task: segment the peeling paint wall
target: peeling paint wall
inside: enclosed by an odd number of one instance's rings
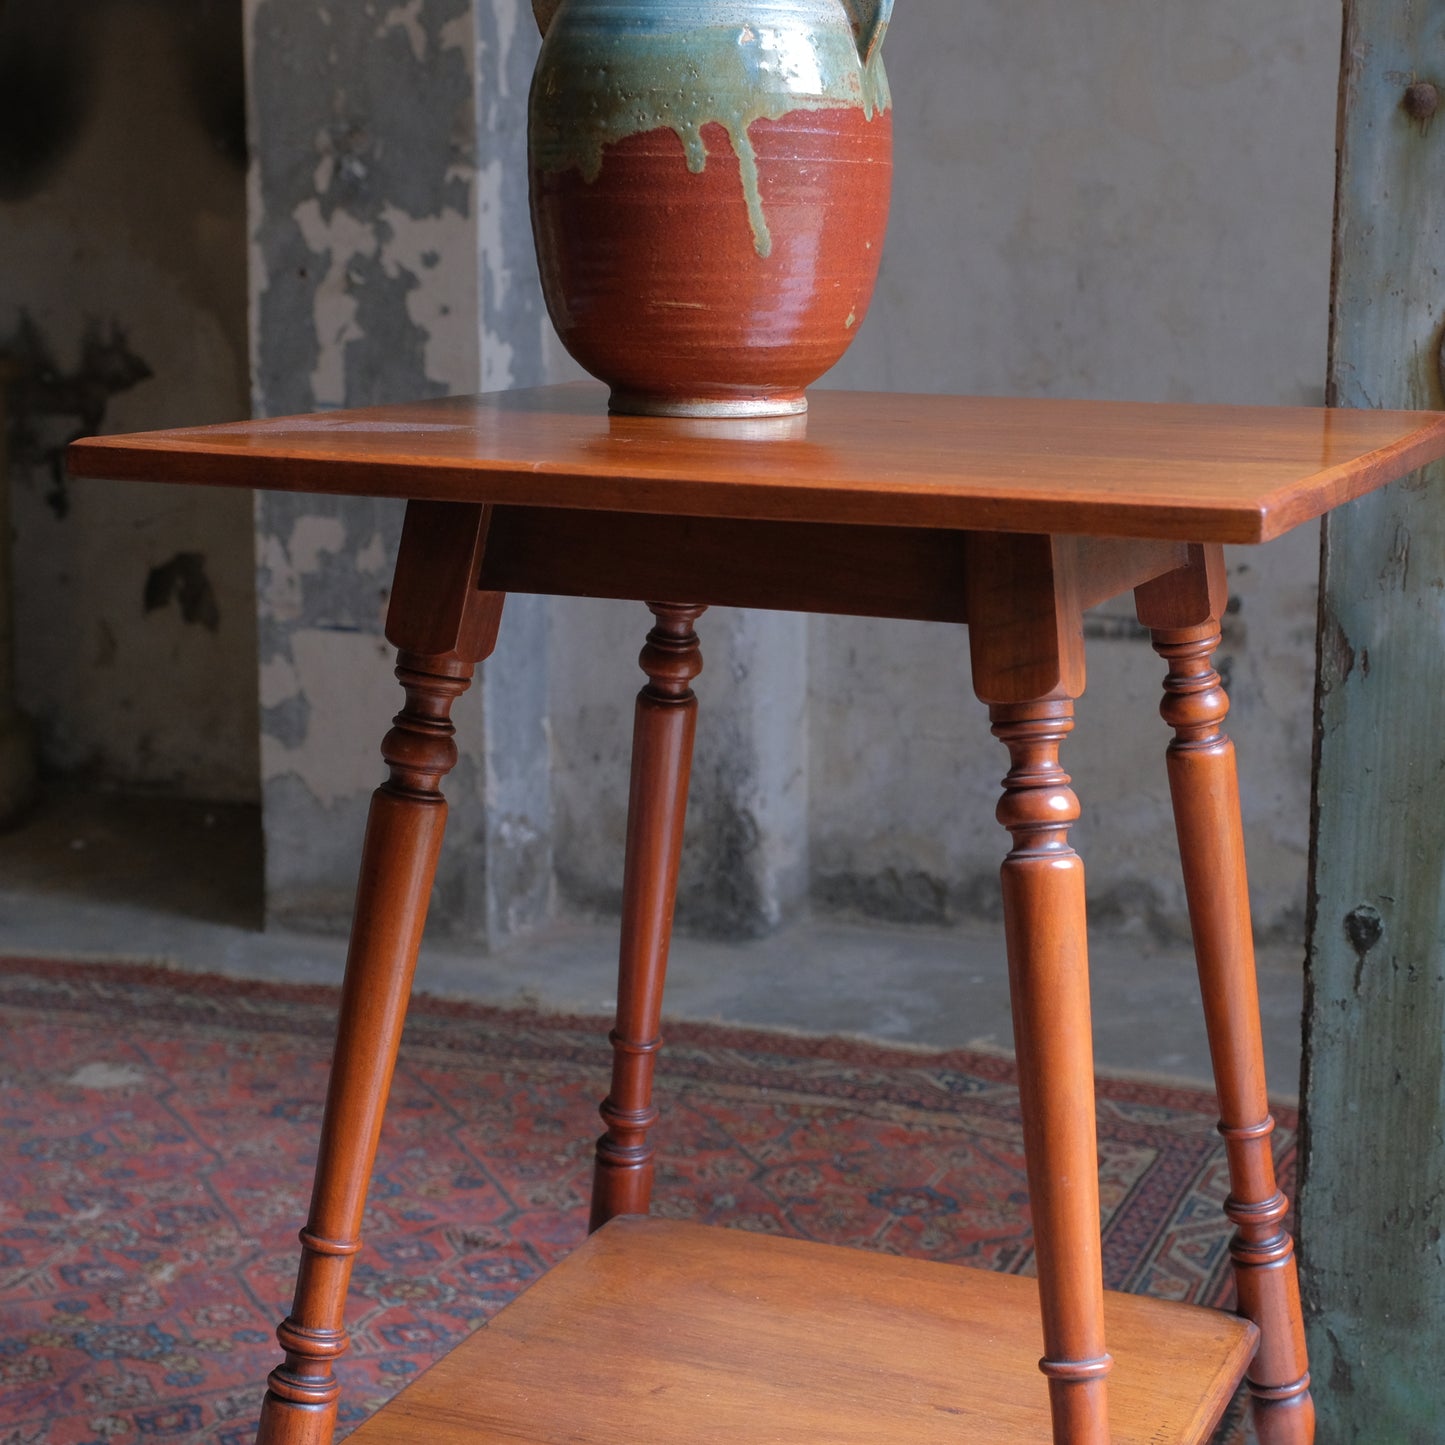
[[[376,402],[396,397],[439,395],[476,381],[474,44],[468,0],[433,0],[429,6],[339,5],[252,0],[247,4],[250,104],[253,149],[251,222],[253,382],[256,398],[270,414]]]
[[[245,231],[239,0],[203,0],[184,8],[156,0],[51,0],[0,7],[0,351],[20,364],[10,397],[18,684],[21,705],[38,720],[46,768],[111,786],[152,788],[216,800],[253,800],[257,794],[254,591],[249,496],[197,489],[67,481],[60,460],[64,443],[78,434],[235,419],[246,414]]]
[[[526,100],[540,40],[527,0],[476,0],[474,11],[478,104],[477,205],[481,346],[480,389],[487,390],[540,384],[558,374],[559,353],[541,297],[530,230],[526,158]],[[487,796],[486,841],[489,875],[485,901],[486,937],[498,941],[545,918],[553,910],[555,828],[552,802],[549,664],[550,610],[545,598],[509,598],[496,652],[482,672],[481,685],[487,732]]]
[[[252,158],[250,186],[252,385],[256,411],[268,415],[425,397],[537,381],[543,365],[542,327],[525,206],[524,136],[512,116],[532,68],[514,0],[410,0],[389,5],[246,0]],[[381,777],[378,743],[400,699],[382,629],[402,513],[400,503],[261,495],[257,505],[263,785],[269,918],[310,925],[335,926],[349,914],[358,839],[370,793]],[[518,598],[508,606],[501,649],[455,712],[462,758],[448,788],[452,822],[433,909],[433,927],[494,938],[548,906],[551,872],[545,764],[545,651],[543,605]]]

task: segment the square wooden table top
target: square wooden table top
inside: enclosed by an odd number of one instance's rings
[[[79,441],[70,446],[69,466],[77,476],[649,514],[1247,543],[1264,541],[1445,455],[1445,413],[1222,406],[812,391],[805,416],[761,421],[706,421],[608,416],[604,387],[585,383]]]

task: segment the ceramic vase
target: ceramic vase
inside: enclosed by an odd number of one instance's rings
[[[891,99],[880,51],[893,0],[532,0],[544,38],[528,107],[531,213],[544,294],[553,323],[572,357],[610,386],[613,411],[684,416],[767,416],[804,411],[804,389],[842,356],[864,318],[876,277],[886,227],[892,163]]]

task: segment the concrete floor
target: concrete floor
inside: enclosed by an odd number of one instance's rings
[[[0,837],[0,951],[13,955],[145,960],[191,971],[300,982],[328,982],[340,979],[345,943],[332,937],[259,931],[259,821],[255,810],[75,791],[52,791],[22,824]],[[1008,1048],[1011,1042],[1005,962],[999,929],[981,924],[952,929],[881,927],[820,917],[793,925],[764,940],[733,945],[680,936],[674,942],[666,1003],[670,1016],[821,1033],[860,1035],[907,1045]],[[1096,1056],[1100,1068],[1191,1081],[1207,1081],[1210,1069],[1190,955],[1144,937],[1110,932],[1091,939]],[[419,968],[418,988],[434,994],[584,1013],[604,1013],[613,1003],[616,924],[580,922],[554,926],[490,956],[447,943],[427,943]],[[1299,1087],[1301,950],[1273,948],[1259,957],[1267,1065],[1275,1096],[1290,1099]]]

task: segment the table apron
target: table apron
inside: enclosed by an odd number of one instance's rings
[[[498,506],[493,507],[478,585],[490,591],[645,600],[661,599],[754,608],[967,623],[966,553],[972,533],[942,529],[602,512],[557,508]],[[1079,602],[1090,607],[1188,564],[1188,544],[1167,540],[1070,537],[1056,540],[1074,555]]]

